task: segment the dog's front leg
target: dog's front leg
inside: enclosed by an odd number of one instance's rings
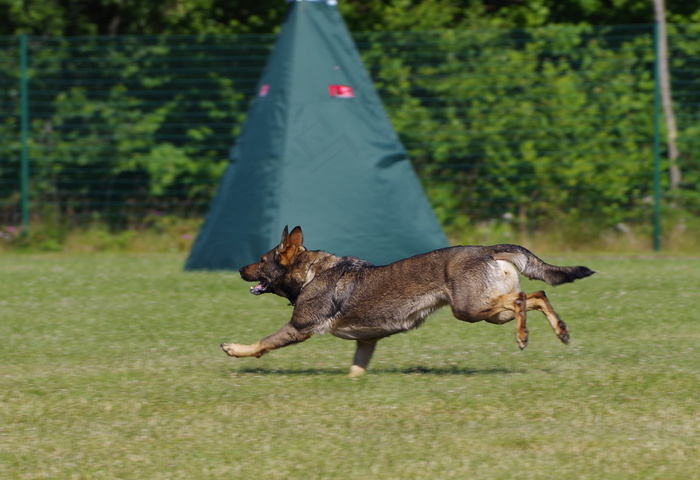
[[[248,345],[229,343],[225,343],[221,345],[222,349],[230,356],[237,357],[259,357],[272,350],[302,342],[310,338],[312,334],[302,332],[289,323],[273,334],[268,336],[253,344]]]
[[[356,378],[361,376],[365,373],[376,346],[377,340],[370,340],[366,341],[358,340],[354,360],[349,373],[350,378]]]

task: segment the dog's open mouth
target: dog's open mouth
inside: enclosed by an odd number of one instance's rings
[[[260,295],[268,292],[270,287],[268,283],[261,281],[260,283],[254,286],[250,287],[250,293],[256,295]]]

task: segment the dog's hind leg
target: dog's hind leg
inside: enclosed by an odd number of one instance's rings
[[[516,340],[520,349],[522,350],[527,346],[529,338],[529,333],[526,324],[526,313],[528,309],[527,300],[527,296],[523,291],[518,294],[519,298],[514,301],[514,306],[516,326]]]
[[[311,337],[312,333],[305,333],[297,329],[290,323],[289,323],[273,334],[268,336],[253,344],[249,345],[226,343],[221,345],[222,349],[230,356],[237,357],[259,357],[272,350],[294,344],[302,342]]]
[[[570,339],[569,332],[565,323],[560,318],[550,303],[544,291],[540,291],[527,295],[527,310],[539,310],[545,315],[558,338],[564,343],[568,344]]]
[[[488,309],[482,311],[480,315],[486,322],[500,325],[512,321],[514,318],[516,322],[516,340],[521,351],[527,346],[529,338],[529,333],[526,325],[527,321],[527,317],[526,312],[531,309],[528,302],[528,296],[523,292],[518,293],[503,295],[497,298]]]
[[[349,376],[352,378],[356,378],[361,376],[365,373],[376,346],[377,340],[358,340],[355,354],[353,364],[350,369]]]

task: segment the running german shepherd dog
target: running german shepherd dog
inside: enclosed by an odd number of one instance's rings
[[[555,312],[543,291],[527,294],[520,290],[518,271],[528,278],[556,285],[593,275],[593,271],[584,266],[560,267],[547,264],[522,246],[505,244],[490,246],[460,246],[445,248],[401,260],[385,266],[375,266],[356,257],[340,257],[321,251],[308,250],[304,247],[302,230],[297,225],[290,234],[284,227],[281,243],[263,256],[262,261],[240,268],[242,280],[260,283],[250,288],[252,294],[274,293],[289,300],[294,307],[291,321],[276,332],[250,345],[228,343],[220,345],[227,354],[234,357],[259,357],[275,349],[305,341],[314,334],[330,333],[337,337],[356,341],[357,347],[349,376],[356,377],[365,373],[378,339],[419,327],[430,313],[449,304],[456,319],[472,323],[484,320],[490,323],[503,324],[515,319],[517,343],[522,350],[527,344],[526,311],[539,310],[545,315],[558,338],[565,344],[569,342],[569,333],[565,324]]]

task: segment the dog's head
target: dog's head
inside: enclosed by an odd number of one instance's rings
[[[303,233],[300,227],[295,227],[290,234],[287,226],[284,227],[280,244],[262,256],[259,262],[242,267],[239,271],[242,280],[260,282],[251,288],[250,293],[257,295],[268,293],[273,293],[294,301],[298,293],[299,287],[292,280],[291,270],[299,255],[307,250],[303,244]]]

